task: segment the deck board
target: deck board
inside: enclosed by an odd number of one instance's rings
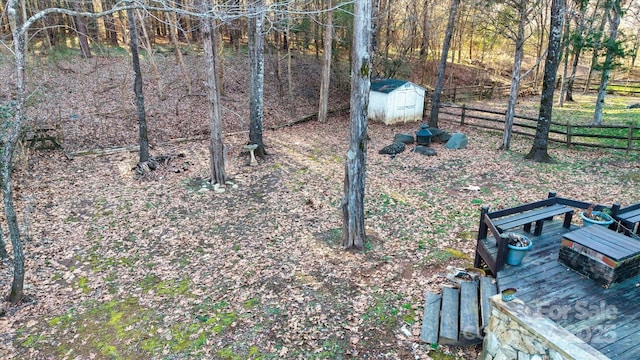
[[[563,234],[579,228],[574,225],[569,229],[562,228],[562,221],[545,222],[543,235],[536,237],[527,234],[533,241],[533,248],[520,266],[505,266],[496,276],[498,291],[511,287],[518,289],[516,296],[554,321],[608,357],[618,359],[640,359],[640,314],[637,310],[640,297],[640,287],[635,285],[640,282],[640,275],[629,279],[608,289],[602,287],[592,280],[570,269],[557,261]],[[615,309],[615,316],[611,316],[612,309]],[[489,248],[493,253],[497,250]]]

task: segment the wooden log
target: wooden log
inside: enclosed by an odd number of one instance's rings
[[[430,344],[438,342],[438,333],[440,322],[440,310],[442,299],[442,295],[425,291],[425,302],[423,319],[420,338],[423,341]]]
[[[481,323],[481,328],[484,329],[488,324],[490,315],[491,307],[489,300],[489,298],[497,293],[497,286],[494,279],[489,277],[480,277],[480,301]]]
[[[464,345],[469,345],[481,342],[482,338],[480,327],[478,292],[478,287],[476,281],[465,281],[461,283],[460,294],[460,322],[458,340],[459,344]]]
[[[458,343],[459,315],[459,293],[458,289],[445,287],[442,293],[442,305],[440,327],[438,342],[441,344],[450,345],[454,345]]]
[[[308,121],[317,117],[318,114],[310,114],[300,118],[281,124],[269,127],[269,129],[273,130],[277,130],[286,127],[294,125]],[[342,112],[350,109],[348,105],[347,106],[336,109],[330,110],[329,109],[328,114],[332,114]]]

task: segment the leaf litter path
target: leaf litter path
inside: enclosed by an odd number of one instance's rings
[[[101,358],[135,359],[250,358],[332,358],[348,357],[385,359],[428,358],[429,348],[418,342],[423,291],[443,283],[440,272],[445,265],[469,266],[474,248],[474,233],[480,204],[502,207],[539,199],[553,189],[560,195],[606,204],[639,202],[640,167],[636,159],[605,153],[552,148],[559,164],[534,164],[521,160],[531,141],[516,137],[512,152],[497,152],[499,136],[481,132],[471,135],[468,149],[451,152],[436,144],[439,156],[425,157],[407,151],[393,159],[376,153],[398,132],[415,132],[417,123],[390,127],[371,124],[367,167],[366,222],[369,238],[362,252],[346,252],[340,249],[340,204],[348,128],[347,118],[333,118],[327,124],[309,123],[264,134],[271,155],[257,167],[246,167],[247,155],[239,152],[245,140],[242,136],[227,137],[230,147],[227,171],[239,188],[215,195],[207,185],[208,159],[205,141],[154,149],[154,153],[184,154],[190,170],[176,174],[164,167],[147,179],[135,180],[131,170],[137,161],[134,153],[67,160],[58,153],[34,153],[18,176],[18,203],[29,237],[25,242],[28,304],[7,308],[7,315],[0,318],[0,353],[4,357],[70,359]],[[461,358],[475,358],[478,348],[445,348]],[[11,263],[3,262],[1,286],[7,294],[11,277]],[[480,186],[480,192],[464,190],[470,185]]]

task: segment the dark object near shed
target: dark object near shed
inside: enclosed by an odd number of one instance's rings
[[[399,142],[407,144],[413,144],[415,140],[413,135],[409,134],[403,134],[399,133],[394,135],[394,142]]]
[[[416,144],[421,145],[429,146],[431,142],[432,133],[428,130],[428,126],[426,125],[422,125],[420,130],[416,131]]]
[[[420,145],[417,146],[413,148],[415,149],[411,150],[416,153],[428,156],[433,156],[437,155],[437,151],[432,148]]]
[[[636,104],[631,104],[627,106],[627,109],[636,109],[640,108],[640,103],[634,103]]]
[[[379,154],[383,154],[394,155],[401,153],[405,150],[406,147],[404,143],[398,142],[394,142],[394,143],[385,147],[379,151]]]
[[[445,143],[451,138],[451,134],[445,131],[439,129],[437,128],[431,127],[427,129],[432,133],[432,138],[430,139],[434,142],[441,143]]]

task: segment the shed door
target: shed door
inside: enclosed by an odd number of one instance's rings
[[[407,122],[405,121],[411,120],[415,112],[416,104],[416,97],[413,89],[410,84],[405,84],[402,90],[398,91],[397,106],[396,112],[401,120]]]

